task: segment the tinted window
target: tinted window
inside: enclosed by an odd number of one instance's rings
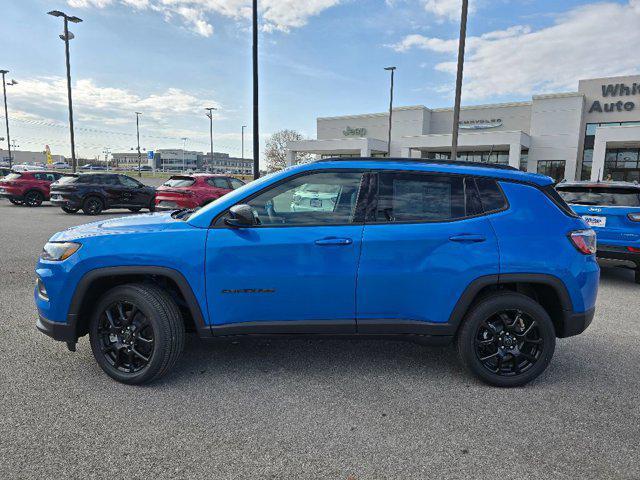
[[[125,186],[131,188],[136,188],[141,185],[140,184],[139,182],[129,177],[123,175],[119,176],[120,183]]]
[[[177,176],[173,176],[167,181],[162,185],[173,188],[180,187],[187,187],[192,185],[195,183],[195,179],[193,177]]]
[[[226,189],[230,188],[226,178],[222,177],[214,177],[207,179],[207,183],[216,188]]]
[[[57,179],[55,175],[51,173],[37,173],[33,176],[38,180],[53,182]]]
[[[484,178],[477,178],[476,181],[482,205],[485,212],[491,212],[503,209],[507,207],[507,201],[503,193],[496,180]]]
[[[460,176],[434,175],[415,173],[392,173],[380,172],[378,176],[378,192],[375,202],[374,217],[373,221],[380,222],[446,221],[466,217],[466,211],[464,191],[464,177]]]
[[[236,189],[244,185],[244,183],[238,179],[234,178],[230,178],[231,187],[232,189]]]
[[[305,225],[327,225],[352,223],[359,189],[363,174],[359,172],[323,172],[301,176],[291,179],[264,192],[248,202],[261,225],[272,226],[290,225],[294,226]]]
[[[635,207],[640,206],[640,189],[613,187],[562,187],[558,186],[557,189],[561,197],[567,202],[571,204],[594,205],[628,206]]]

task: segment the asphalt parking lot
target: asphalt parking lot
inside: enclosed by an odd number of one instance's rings
[[[94,362],[86,336],[80,340],[76,354],[36,331],[33,298],[33,268],[42,246],[51,234],[66,227],[94,220],[81,215],[68,215],[50,205],[35,209],[15,207],[2,199],[0,209],[0,478],[60,478],[383,479],[433,478],[640,479],[640,286],[633,283],[632,271],[608,267],[603,269],[596,320],[584,335],[559,341],[549,370],[524,389],[503,390],[482,385],[463,371],[451,347],[429,348],[410,343],[370,340],[343,340],[263,339],[209,344],[192,337],[174,372],[151,386],[129,387],[110,380]],[[105,219],[124,210],[99,216]]]

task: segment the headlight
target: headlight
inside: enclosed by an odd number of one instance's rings
[[[41,256],[42,260],[59,261],[64,260],[68,258],[81,248],[81,244],[70,242],[48,242],[44,247]]]

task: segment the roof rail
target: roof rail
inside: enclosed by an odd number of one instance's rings
[[[427,164],[460,166],[484,168],[489,168],[505,170],[520,170],[509,165],[488,163],[484,162],[472,162],[456,160],[444,160],[419,158],[369,157],[336,157],[334,158],[326,158],[315,160],[315,163],[326,162],[349,161],[384,161],[411,162]]]

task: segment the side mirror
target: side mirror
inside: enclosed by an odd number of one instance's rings
[[[234,206],[230,208],[229,213],[229,217],[225,218],[225,224],[229,226],[238,228],[249,227],[253,226],[257,224],[252,208],[248,205],[244,204],[240,204]]]

